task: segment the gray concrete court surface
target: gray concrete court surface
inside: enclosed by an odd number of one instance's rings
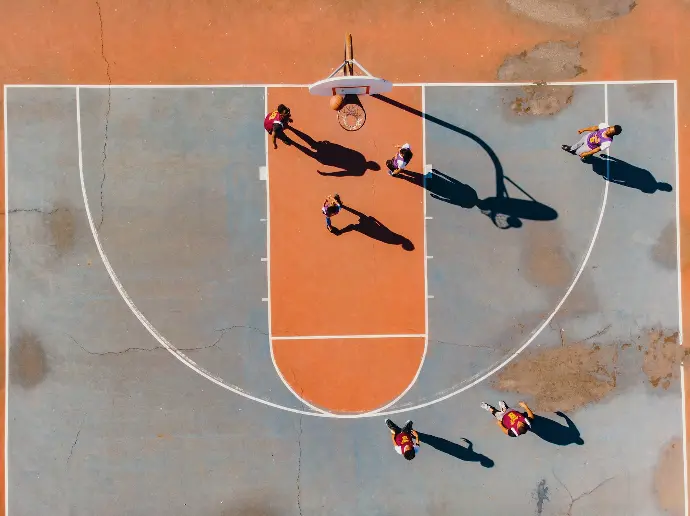
[[[668,448],[682,437],[681,395],[677,364],[664,346],[679,330],[675,219],[676,182],[674,84],[575,86],[572,104],[550,119],[516,117],[508,105],[520,92],[510,87],[426,87],[426,160],[436,171],[427,183],[429,318],[429,349],[421,376],[395,409],[428,402],[467,384],[522,345],[563,298],[597,236],[578,283],[552,321],[511,365],[484,382],[439,404],[391,416],[399,425],[412,418],[424,441],[419,457],[408,463],[393,451],[382,416],[345,420],[294,414],[252,402],[215,385],[175,360],[146,330],[123,301],[101,261],[86,215],[80,180],[76,88],[7,88],[9,252],[9,506],[11,515],[419,515],[665,515],[669,497],[682,507],[682,494],[663,490],[682,481],[682,471],[663,459]],[[275,374],[269,353],[266,268],[266,189],[258,168],[265,165],[264,88],[79,89],[84,187],[102,246],[123,288],[157,330],[202,368],[245,391],[289,408],[303,408]],[[614,161],[585,163],[559,149],[577,138],[577,129],[604,120],[607,105],[609,121],[625,128],[610,150]],[[524,397],[543,417],[534,433],[515,440],[504,436],[478,404],[503,399],[514,405]],[[507,210],[515,227],[499,230],[486,212]]]

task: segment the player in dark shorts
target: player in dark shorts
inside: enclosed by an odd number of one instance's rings
[[[292,122],[290,110],[287,106],[280,104],[276,110],[266,115],[264,122],[264,127],[268,134],[272,136],[272,142],[275,150],[277,147],[277,139],[281,139],[286,145],[291,145],[290,139],[285,135],[284,130],[288,123]]]
[[[525,413],[520,412],[507,406],[504,401],[499,401],[499,410],[485,402],[481,403],[481,407],[491,413],[496,419],[497,424],[505,434],[513,437],[517,437],[524,434],[529,430],[534,419],[534,415],[530,408],[523,402],[519,402],[519,406],[525,409]]]
[[[391,438],[396,452],[403,456],[405,459],[410,460],[414,459],[419,449],[420,443],[418,433],[412,428],[413,424],[412,421],[407,421],[403,428],[398,427],[392,420],[386,419],[386,424],[390,430],[391,434]]]
[[[323,204],[322,208],[322,212],[325,216],[326,220],[326,227],[328,231],[337,234],[337,229],[333,227],[331,222],[331,218],[339,213],[341,209],[342,203],[339,195],[337,194],[327,196]]]

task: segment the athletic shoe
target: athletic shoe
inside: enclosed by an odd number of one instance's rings
[[[481,403],[481,408],[482,408],[487,411],[492,412],[492,408],[488,403],[484,402]]]
[[[397,430],[396,429],[396,425],[389,419],[387,419],[385,420],[387,427],[393,431]]]
[[[403,431],[408,431],[408,432],[412,430],[413,423],[411,420],[407,420],[403,428]]]
[[[505,401],[499,401],[499,407],[501,412],[507,411],[508,407]]]

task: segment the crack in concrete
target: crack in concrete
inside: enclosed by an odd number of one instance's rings
[[[582,343],[587,341],[601,336],[605,334],[612,326],[612,324],[610,324],[605,327],[594,334],[584,339],[582,339]]]
[[[70,452],[66,461],[66,464],[69,464],[69,462],[72,456],[77,443],[84,423],[86,417],[85,415],[81,422],[79,427],[74,441],[71,447]]]
[[[104,220],[104,185],[106,178],[106,173],[105,164],[107,157],[108,129],[111,106],[111,91],[112,81],[110,73],[110,64],[105,54],[103,20],[100,2],[96,0],[96,5],[98,9],[98,13],[100,26],[101,56],[106,65],[106,74],[108,81],[108,90],[107,108],[105,118],[104,143],[103,146],[101,167],[102,173],[102,177],[100,187],[100,201],[101,217],[96,229],[100,230]]]
[[[301,443],[303,428],[303,415],[300,415],[299,422],[298,445],[298,465],[296,481],[297,505],[300,516],[304,513],[302,511],[301,500],[301,474],[302,452],[302,441]]]
[[[607,483],[611,480],[615,478],[615,476],[610,477],[604,480],[590,490],[585,492],[574,498],[569,490],[566,486],[558,477],[552,469],[552,473],[554,477],[559,483],[565,489],[569,496],[571,500],[567,511],[566,516],[572,516],[572,511],[575,503],[587,496],[592,494],[601,487]]]
[[[543,515],[544,502],[550,501],[549,494],[549,488],[546,483],[546,479],[541,479],[538,483],[535,491],[533,494],[534,498],[536,498],[536,515],[539,516]]]
[[[148,352],[166,349],[162,346],[157,346],[150,348],[130,347],[120,351],[115,351],[95,352],[86,348],[77,341],[74,337],[69,334],[64,334],[68,337],[79,347],[88,354],[101,356],[110,355],[119,355],[130,352]],[[187,352],[199,351],[212,348],[217,346],[223,338],[225,334],[234,329],[241,328],[249,329],[263,335],[267,335],[269,334],[253,327],[242,325],[235,325],[213,331],[220,332],[220,336],[210,345],[187,348],[176,348],[178,351]]]
[[[495,347],[487,345],[477,345],[461,343],[451,342],[434,339],[429,339],[429,342],[461,347],[481,348],[490,349],[495,349]]]
[[[51,215],[56,213],[62,210],[69,211],[65,208],[56,208],[52,210],[47,211],[43,209],[37,208],[15,208],[10,210],[6,212],[7,214],[24,213],[37,213],[45,215]]]

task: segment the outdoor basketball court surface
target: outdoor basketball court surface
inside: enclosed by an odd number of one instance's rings
[[[310,95],[306,85],[176,87],[6,86],[5,101],[8,249],[8,472],[9,514],[122,515],[310,515],[664,515],[664,504],[679,505],[678,468],[668,457],[683,444],[678,247],[676,82],[560,83],[551,86],[572,91],[571,105],[551,117],[516,115],[526,84],[400,84],[382,96],[362,98],[368,120],[359,132],[342,131],[326,100]],[[524,401],[538,414],[533,433],[513,440],[503,435],[479,402]],[[578,139],[577,130],[604,121],[624,127],[606,155],[584,163],[559,148]],[[400,424],[411,418],[423,439],[419,456],[409,463],[394,452],[384,418]],[[291,145],[273,149],[260,121],[281,102],[292,109]],[[326,194],[339,193],[346,209],[332,220],[343,234],[327,233],[320,209]],[[415,154],[405,174],[391,178],[384,163],[407,141]]]

